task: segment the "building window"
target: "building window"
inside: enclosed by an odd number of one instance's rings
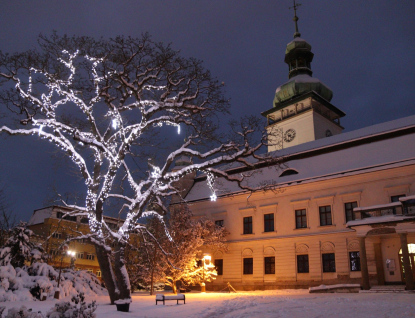
[[[77,252],[76,258],[81,259],[85,258],[84,257],[84,253],[83,252],[79,252],[78,254]]]
[[[336,272],[335,263],[335,254],[333,253],[329,253],[325,254],[322,254],[323,268],[323,272]]]
[[[93,270],[91,269],[86,269],[87,272],[93,274]]]
[[[272,214],[264,214],[264,232],[273,232],[274,230],[274,213],[270,213]]]
[[[93,254],[87,254],[87,258],[85,259],[90,260],[95,260],[95,255]]]
[[[55,231],[52,235],[53,238],[58,239],[62,239],[62,233],[56,232]]]
[[[243,274],[253,274],[253,258],[244,258],[243,261]]]
[[[265,270],[265,274],[275,274],[275,257],[264,257]]]
[[[308,255],[297,255],[297,272],[300,273],[309,273],[309,266]]]
[[[252,234],[252,218],[251,216],[249,217],[244,217],[243,220],[243,234]]]
[[[360,260],[360,253],[358,252],[349,252],[350,263],[350,267],[351,271],[361,271]]]
[[[119,228],[118,227],[116,223],[113,223],[107,222],[108,227],[112,230],[115,231]]]
[[[344,204],[345,208],[345,210],[346,222],[350,221],[355,220],[355,214],[353,210],[353,209],[357,207],[357,202],[355,201],[353,202],[348,202]]]
[[[399,202],[399,198],[401,197],[405,197],[405,194],[399,194],[401,195],[397,195],[391,196],[391,200],[392,204],[394,202]]]
[[[223,259],[215,259],[215,266],[217,273],[217,275],[223,275]]]
[[[216,220],[215,223],[216,226],[223,227],[224,225],[224,220]]]
[[[76,216],[71,216],[66,213],[61,212],[57,212],[57,218],[76,222],[77,220]]]
[[[331,206],[321,206],[320,208],[319,206],[320,222],[320,226],[332,225],[331,210]]]
[[[61,252],[58,250],[51,250],[50,252],[51,256],[57,256],[61,255]]]
[[[296,228],[298,229],[303,228],[307,228],[306,210],[305,209],[301,209],[299,210],[295,210],[296,224]]]
[[[96,275],[97,277],[101,277],[101,271],[99,270],[97,270]]]

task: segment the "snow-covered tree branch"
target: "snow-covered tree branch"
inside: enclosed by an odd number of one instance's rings
[[[149,208],[151,203],[156,203],[165,214],[169,197],[178,192],[176,185],[178,180],[195,171],[206,173],[210,183],[216,175],[242,183],[243,175],[230,177],[217,166],[238,161],[240,165],[250,166],[257,150],[263,145],[264,139],[252,148],[249,142],[254,132],[252,125],[243,125],[236,131],[235,139],[220,139],[215,133],[215,115],[227,112],[228,102],[224,97],[222,86],[203,66],[200,60],[182,57],[168,45],[156,43],[146,34],[139,38],[119,37],[108,40],[83,37],[40,36],[39,41],[40,50],[11,55],[0,52],[0,102],[20,119],[17,126],[6,125],[0,126],[0,132],[12,135],[25,135],[50,142],[67,155],[78,171],[84,182],[85,199],[83,203],[69,205],[80,213],[87,215],[92,235],[88,238],[96,245],[97,257],[112,301],[130,297],[130,285],[125,265],[124,254],[129,235],[138,225],[137,221],[144,216],[159,215],[157,211]],[[124,223],[117,231],[107,226],[103,217],[108,207],[113,208],[117,203]],[[193,157],[193,162],[187,166],[172,170],[175,161],[182,156]],[[143,154],[153,152],[152,161],[137,164],[136,158],[143,159]],[[106,243],[107,234],[117,243],[115,249],[110,249]],[[170,151],[153,147],[157,141]],[[182,134],[175,138],[171,135],[177,131]],[[213,200],[216,196],[211,185]]]

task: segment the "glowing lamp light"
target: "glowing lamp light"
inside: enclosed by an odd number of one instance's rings
[[[75,251],[68,250],[67,252],[67,256],[68,255],[72,257],[73,257],[77,254],[76,253]]]
[[[205,270],[208,264],[209,265],[210,265],[211,257],[209,254],[204,254],[203,259],[203,282],[201,284],[201,292],[204,293],[206,292],[205,273]]]
[[[217,199],[217,197],[215,193],[214,193],[210,196],[210,200],[212,201],[216,201]]]

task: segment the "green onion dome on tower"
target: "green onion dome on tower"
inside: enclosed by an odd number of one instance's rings
[[[297,24],[298,18],[295,13],[294,19],[296,30],[294,34],[294,38],[291,42],[287,44],[284,61],[289,67],[289,81],[278,87],[276,91],[273,106],[278,108],[278,104],[289,100],[293,98],[313,91],[329,102],[331,101],[333,95],[332,90],[316,78],[312,77],[311,63],[313,59],[314,55],[311,50],[311,45],[306,41],[300,37],[301,35],[298,31],[298,26]]]

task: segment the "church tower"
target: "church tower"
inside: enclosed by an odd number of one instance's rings
[[[296,4],[294,0],[294,13],[295,31],[293,41],[287,44],[284,62],[289,66],[288,81],[277,88],[272,108],[262,113],[267,119],[267,130],[269,142],[268,148],[268,152],[293,146],[341,133],[343,128],[340,124],[340,118],[346,114],[330,103],[333,95],[332,91],[318,79],[312,77],[311,63],[314,55],[311,50],[311,45],[299,36],[301,36],[298,30],[298,18],[296,14],[296,10],[300,4]]]

